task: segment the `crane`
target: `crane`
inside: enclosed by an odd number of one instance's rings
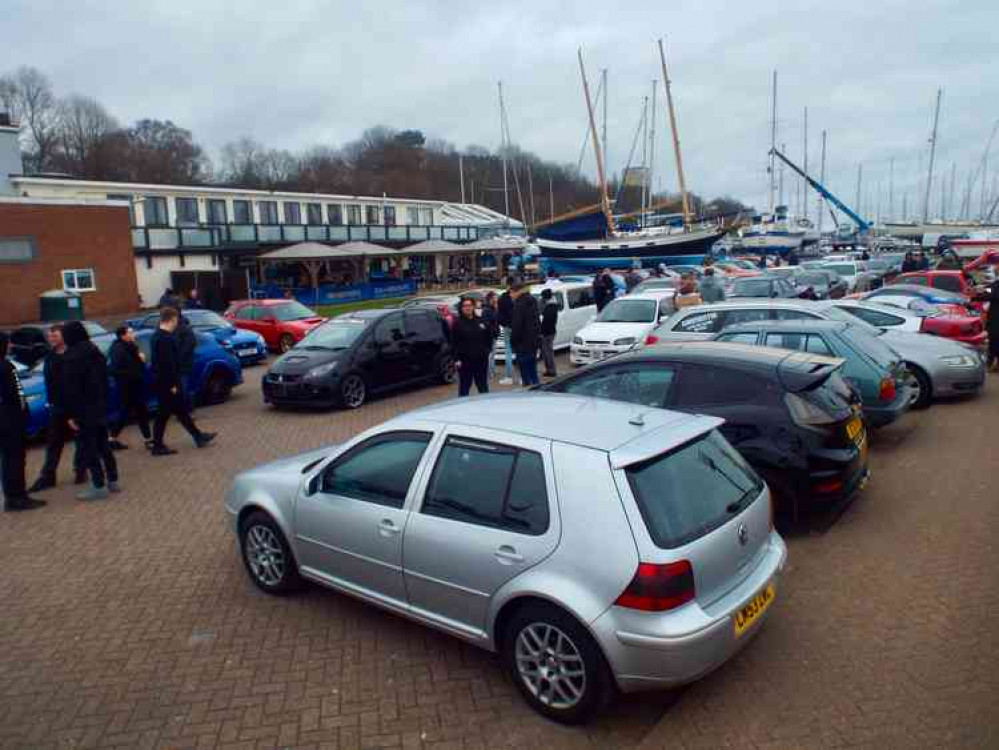
[[[871,225],[863,219],[821,184],[812,178],[777,149],[773,148],[770,152],[782,161],[790,168],[808,182],[808,184],[828,202],[847,215],[856,224],[861,235],[869,232]]]

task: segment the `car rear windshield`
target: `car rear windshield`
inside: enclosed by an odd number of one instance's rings
[[[273,312],[278,321],[284,322],[289,321],[315,317],[315,313],[307,307],[298,302],[290,302],[273,306]]]
[[[651,300],[637,300],[619,299],[611,302],[600,314],[597,318],[597,322],[618,323],[641,323],[654,322],[656,318],[656,302]]]
[[[888,368],[899,359],[898,355],[878,338],[855,326],[848,326],[843,330],[843,334],[847,339],[853,349],[882,366]]]
[[[654,543],[661,548],[673,548],[689,543],[719,527],[754,501],[763,489],[762,481],[730,444],[717,431],[711,431],[689,443],[636,465],[627,467],[625,472],[644,521]]]
[[[733,295],[747,297],[769,297],[771,290],[771,281],[768,279],[743,278],[735,281],[733,285]]]

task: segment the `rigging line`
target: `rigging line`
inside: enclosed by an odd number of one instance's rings
[[[583,162],[590,137],[589,129],[587,126],[580,149],[579,156],[577,160],[576,174],[577,178],[580,176]],[[603,90],[603,86],[604,82],[602,76],[595,96],[594,108],[599,107]]]
[[[526,226],[528,225],[523,196],[520,184],[516,155],[512,155],[514,156],[510,159],[518,202],[521,222]],[[504,107],[503,115],[503,127],[504,127],[508,144],[512,143],[507,112]]]
[[[638,141],[647,117],[647,107],[643,100],[643,108],[642,112],[629,153],[627,162],[621,180],[618,185],[614,200],[616,204],[624,187]]]

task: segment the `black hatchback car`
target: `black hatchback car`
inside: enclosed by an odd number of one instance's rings
[[[341,406],[352,409],[360,407],[370,395],[421,382],[434,381],[445,383],[452,382],[455,376],[447,326],[435,309],[416,308],[358,311],[338,316],[315,328],[271,366],[262,381],[264,402],[280,406],[288,405]]]
[[[838,373],[843,361],[811,354],[716,342],[695,342],[654,346],[603,361],[541,386],[540,390],[580,394],[720,417],[726,420],[720,430],[769,485],[778,508],[796,519],[803,503],[830,504],[853,495],[865,482],[868,474],[867,440],[856,396]]]

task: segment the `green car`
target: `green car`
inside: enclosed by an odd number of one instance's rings
[[[838,321],[798,319],[783,321],[761,321],[739,324],[725,328],[715,336],[715,340],[759,345],[800,351],[844,359],[845,364],[841,373],[861,397],[866,422],[873,427],[882,427],[896,420],[909,408],[913,395],[908,383],[909,375],[899,355],[876,337],[858,327]]]

